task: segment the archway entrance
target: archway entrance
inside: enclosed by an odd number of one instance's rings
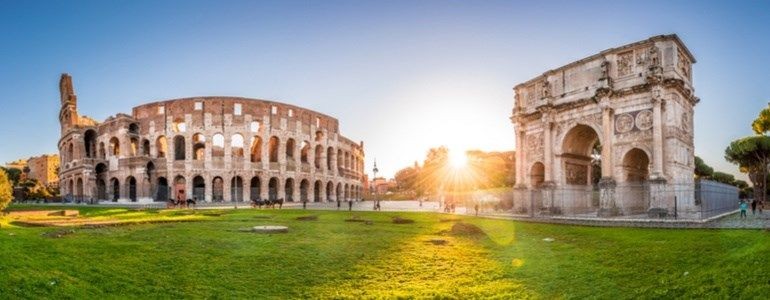
[[[155,201],[160,201],[165,202],[169,200],[169,188],[167,179],[163,177],[159,177],[157,180],[157,190],[155,194]]]
[[[623,159],[623,164],[624,180],[627,182],[641,183],[647,180],[649,176],[649,167],[650,161],[647,155],[642,149],[634,148],[626,153]]]
[[[181,176],[177,176],[174,181],[174,200],[185,200],[186,198],[186,182],[185,178]]]
[[[112,178],[111,181],[112,190],[113,194],[112,197],[112,201],[115,202],[120,198],[120,184],[117,178]]]
[[[589,126],[580,124],[570,129],[565,136],[562,145],[562,151],[564,183],[568,185],[590,185],[598,181],[601,176],[600,168],[595,171],[596,165],[597,156],[601,148],[599,137],[595,130]]]
[[[278,189],[278,179],[274,177],[269,180],[268,189],[268,196],[269,200],[275,200],[279,197],[277,197]]]
[[[132,176],[130,177],[129,177],[127,181],[128,187],[128,192],[130,201],[135,202],[137,201],[137,184],[136,179]]]
[[[288,178],[286,181],[285,186],[285,196],[286,200],[290,202],[294,201],[294,194],[293,196],[294,188],[294,181],[292,178]]]
[[[232,178],[231,183],[231,201],[236,202],[243,202],[243,181],[241,177],[240,176],[236,176]]]
[[[204,178],[201,176],[196,176],[193,180],[193,194],[194,200],[199,201],[206,201],[205,192],[205,188],[206,186]]]
[[[250,200],[256,200],[261,199],[261,181],[259,177],[253,177],[250,182]]]
[[[300,201],[305,202],[309,201],[308,196],[308,192],[309,184],[308,180],[305,179],[301,181],[300,186]]]
[[[215,202],[222,202],[224,199],[224,183],[222,178],[220,177],[215,177],[212,182],[212,201]]]
[[[322,182],[319,180],[317,180],[314,184],[314,196],[313,201],[316,202],[320,202],[321,192]]]

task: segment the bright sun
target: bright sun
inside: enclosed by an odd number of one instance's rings
[[[467,156],[465,152],[463,151],[449,151],[449,161],[451,166],[456,169],[462,168],[466,166],[467,164]]]

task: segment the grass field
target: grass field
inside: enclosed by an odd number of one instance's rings
[[[48,234],[61,228],[15,226],[4,219],[0,232],[0,298],[315,298],[498,298],[502,299],[521,298],[766,298],[770,293],[770,232],[761,230],[679,230],[589,227],[535,224],[428,213],[352,213],[374,223],[345,222],[352,214],[347,212],[284,210],[257,210],[199,211],[192,216],[180,211],[137,211],[81,207],[83,216],[105,219],[136,220],[139,224],[93,228],[77,228],[58,239]],[[456,223],[445,218],[460,219],[484,229],[485,236],[461,236],[445,233]],[[289,234],[264,235],[240,232],[241,228],[267,224],[290,226]],[[192,222],[144,223],[174,216],[193,218]],[[393,224],[390,217],[397,216],[416,220],[414,224]],[[297,221],[297,216],[318,215],[318,221]],[[448,245],[434,245],[430,239],[445,239]]]

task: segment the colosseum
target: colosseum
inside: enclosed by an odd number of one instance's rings
[[[338,119],[296,106],[272,101],[233,97],[198,97],[160,101],[134,107],[131,116],[120,113],[101,122],[79,115],[71,77],[64,73],[60,78],[61,108],[60,113],[61,137],[58,143],[61,159],[60,181],[61,193],[65,199],[74,201],[147,202],[194,198],[205,202],[237,202],[259,199],[318,202],[355,200],[362,198],[365,179],[363,142],[356,143],[340,135]]]

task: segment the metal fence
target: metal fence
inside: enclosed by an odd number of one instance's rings
[[[502,201],[496,207],[504,209],[513,214],[537,217],[560,216],[591,217],[617,217],[643,219],[704,219],[735,210],[738,203],[738,189],[733,186],[711,181],[697,181],[693,184],[637,183],[623,183],[610,188],[601,189],[596,186],[572,186],[552,188],[526,189],[511,189],[507,191],[512,197],[512,205],[503,205]]]

